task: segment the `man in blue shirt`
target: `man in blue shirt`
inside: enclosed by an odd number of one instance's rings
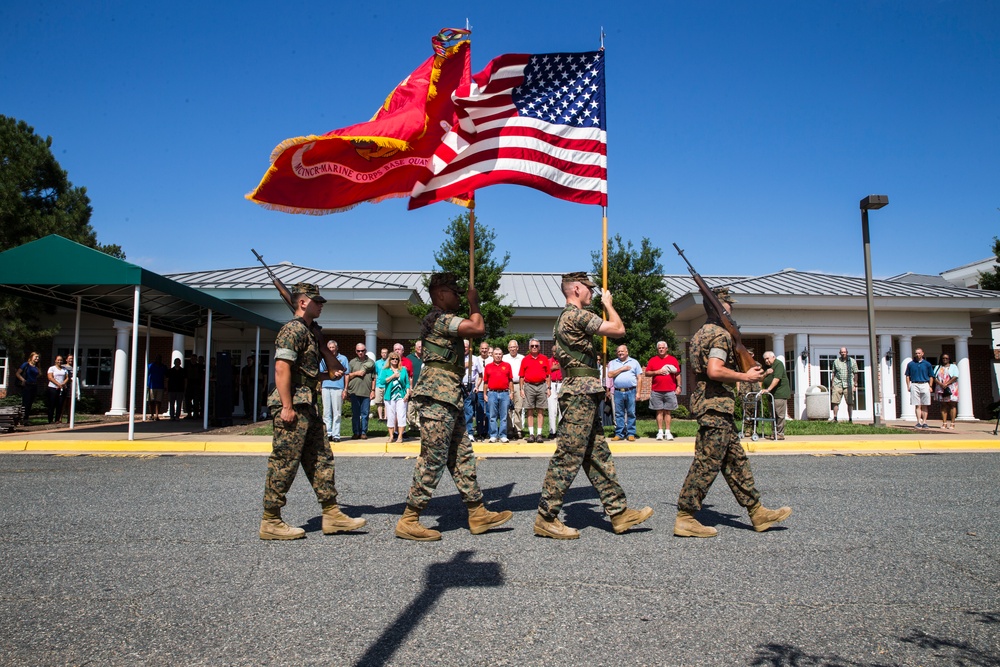
[[[914,353],[915,358],[908,363],[905,372],[907,387],[910,394],[910,403],[914,406],[917,423],[916,428],[926,429],[930,427],[926,422],[931,401],[930,390],[930,379],[933,373],[933,366],[925,360],[923,350],[919,348]]]
[[[630,357],[626,345],[621,345],[617,347],[616,358],[608,364],[608,378],[613,380],[613,387],[609,388],[609,395],[612,391],[615,410],[615,436],[610,439],[614,441],[621,440],[635,441],[636,437],[636,397],[639,374],[643,372],[641,365],[635,359]]]
[[[346,389],[343,377],[344,370],[333,372],[335,379],[325,379],[322,383],[323,417],[328,439],[336,443],[340,441],[342,410],[343,403],[346,398]],[[349,362],[346,356],[338,353],[338,345],[336,341],[331,340],[326,343],[328,348],[346,370]],[[320,364],[320,372],[325,378],[327,370],[325,361],[321,359]]]

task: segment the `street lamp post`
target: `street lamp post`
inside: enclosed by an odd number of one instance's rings
[[[878,376],[879,366],[877,354],[876,335],[874,316],[874,300],[872,276],[868,214],[869,209],[880,209],[888,204],[888,197],[884,195],[869,195],[860,201],[862,224],[867,302],[867,312],[869,335],[870,360],[874,395],[873,412],[874,416],[873,425],[877,426],[884,425],[884,420],[880,420],[881,400],[881,382]]]

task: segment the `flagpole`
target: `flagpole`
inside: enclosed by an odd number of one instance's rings
[[[608,254],[607,250],[608,242],[607,207],[602,205],[602,289],[607,292],[608,284]],[[603,364],[607,364],[607,336],[603,336],[602,350]],[[607,321],[607,310],[604,309],[603,317]],[[603,365],[602,367],[602,377],[603,375]]]
[[[470,199],[468,207],[469,211],[469,287],[475,289],[475,269],[475,193],[473,192]],[[472,353],[474,340],[470,340],[469,353],[466,363],[467,368],[466,371],[467,375],[471,380]]]

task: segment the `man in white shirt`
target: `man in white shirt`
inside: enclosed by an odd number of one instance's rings
[[[523,415],[523,403],[520,390],[520,367],[525,355],[518,354],[519,348],[518,341],[511,339],[508,344],[508,352],[501,360],[510,364],[513,376],[514,389],[510,409],[510,417],[508,422],[509,440],[517,440],[522,437]]]

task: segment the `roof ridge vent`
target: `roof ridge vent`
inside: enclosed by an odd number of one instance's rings
[[[293,265],[291,261],[286,260],[278,263],[278,265],[285,266],[291,266]]]
[[[793,272],[797,272],[797,269],[790,267],[788,268],[784,268],[779,272],[782,273]]]

